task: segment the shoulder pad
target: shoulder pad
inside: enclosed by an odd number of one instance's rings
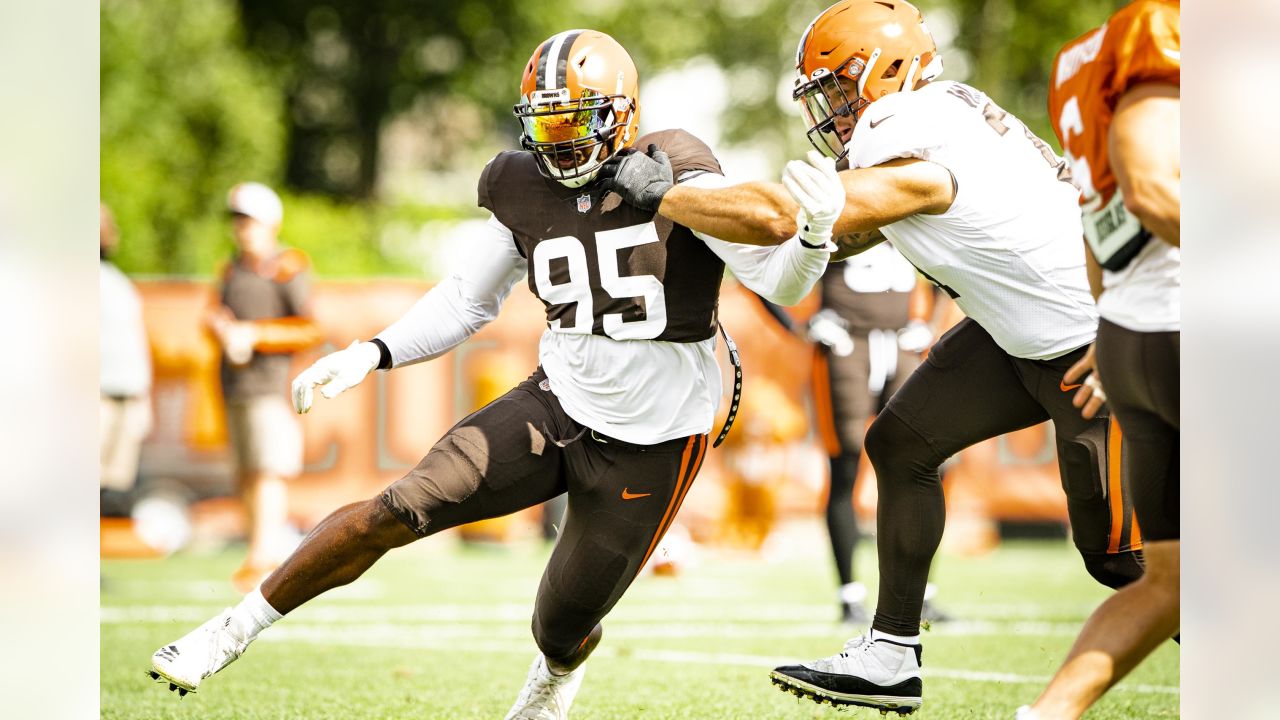
[[[710,147],[697,137],[682,129],[668,129],[647,134],[638,138],[634,146],[638,151],[645,152],[651,143],[667,153],[672,165],[674,175],[678,178],[686,172],[701,171],[722,174],[721,166]]]
[[[493,190],[499,182],[502,176],[521,155],[528,155],[520,151],[502,151],[496,155],[486,164],[481,173],[477,187],[477,205],[493,212],[495,194]]]

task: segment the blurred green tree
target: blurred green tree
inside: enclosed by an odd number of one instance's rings
[[[135,272],[189,273],[208,270],[230,251],[229,231],[224,219],[225,193],[234,183],[251,178],[274,185],[280,179],[285,137],[283,97],[276,82],[247,55],[241,44],[238,14],[232,0],[203,0],[199,2],[148,2],[144,0],[103,0],[101,7],[101,191],[103,200],[112,206],[123,234],[119,258],[122,267]]]
[[[539,41],[562,29],[587,26],[612,34],[631,51],[644,79],[702,56],[721,66],[730,86],[729,106],[723,117],[723,141],[765,147],[778,163],[806,147],[797,120],[786,106],[797,40],[808,22],[829,3],[825,0],[721,0],[694,4],[683,0],[652,0],[642,3],[600,0],[536,4],[517,0],[369,0],[359,3],[317,3],[310,0],[239,0],[250,44],[283,78],[289,113],[287,180],[293,187],[365,199],[376,193],[386,126],[391,119],[421,107],[483,125],[455,138],[497,147],[511,144],[516,130],[510,114],[523,64]],[[946,13],[952,64],[1046,138],[1051,134],[1044,114],[1046,77],[1052,56],[1061,43],[1103,20],[1113,0],[1040,0],[1031,4],[1005,0],[923,0],[925,14]],[[457,151],[436,156],[443,163],[463,161]]]
[[[373,0],[325,3],[312,0],[241,0],[240,4],[250,44],[280,75],[287,98],[290,127],[286,178],[292,187],[354,198],[369,198],[377,189],[383,132],[389,119],[414,107],[472,103],[487,110],[480,136],[493,137],[493,121],[509,120],[521,69],[537,41],[572,25],[572,3],[533,3],[516,0]]]
[[[947,6],[957,21],[954,46],[965,53],[970,72],[966,82],[982,90],[1023,121],[1040,137],[1058,146],[1047,116],[1047,91],[1052,62],[1057,52],[1066,42],[1103,23],[1112,12],[1125,3],[1114,0],[1037,0],[1033,2],[1016,2],[1012,0],[950,0],[940,3],[936,1],[922,7],[927,16],[929,5]]]
[[[525,62],[537,43],[559,30],[587,26],[612,34],[632,52],[643,84],[665,71],[679,71],[694,59],[710,60],[723,74],[724,89],[691,90],[683,100],[692,114],[718,94],[725,99],[719,144],[763,149],[774,166],[808,148],[789,96],[797,38],[829,0],[647,0],[568,0],[556,4],[513,0],[238,0],[187,0],[179,3],[103,0],[101,7],[102,193],[116,210],[124,235],[120,262],[133,272],[207,272],[230,250],[221,210],[225,188],[242,179],[257,179],[287,189],[286,239],[311,251],[319,269],[336,274],[408,272],[417,261],[388,249],[383,226],[394,217],[447,217],[469,212],[467,180],[494,151],[515,145],[518,129],[510,113]],[[1045,98],[1050,61],[1062,43],[1101,22],[1116,3],[1111,0],[921,0],[922,9],[943,46],[949,77],[978,86],[1048,139]]]

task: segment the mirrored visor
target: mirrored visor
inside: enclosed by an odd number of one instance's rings
[[[607,127],[608,107],[597,107],[574,107],[563,110],[557,110],[553,107],[546,110],[540,110],[535,114],[521,115],[521,120],[526,137],[534,143],[558,143],[584,139]]]

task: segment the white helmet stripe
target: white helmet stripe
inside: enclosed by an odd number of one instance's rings
[[[562,51],[568,52],[564,42],[572,35],[577,35],[581,30],[570,30],[559,33],[552,38],[551,45],[547,53],[547,61],[545,66],[544,83],[545,89],[557,89],[557,68],[560,64],[559,57]]]
[[[863,95],[864,89],[867,82],[873,71],[875,65],[882,52],[881,48],[877,47],[873,51],[867,61],[857,81],[857,89],[859,98]]]
[[[914,85],[915,75],[920,66],[920,55],[915,55],[905,76],[901,87],[901,91],[910,91],[914,89]]]

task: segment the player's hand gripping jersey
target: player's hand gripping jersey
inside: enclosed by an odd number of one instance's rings
[[[1130,4],[1113,15],[1107,24],[1067,44],[1055,59],[1049,94],[1050,117],[1080,189],[1085,234],[1096,258],[1104,268],[1104,293],[1098,304],[1101,316],[1135,331],[1172,331],[1180,328],[1180,249],[1155,239],[1141,225],[1137,217],[1126,210],[1109,157],[1109,131],[1116,105],[1128,90],[1143,83],[1180,84],[1180,37],[1179,2],[1144,1]]]
[[[953,204],[939,215],[917,214],[880,228],[895,249],[956,301],[963,311],[988,331],[1003,350],[1017,358],[1051,359],[1093,341],[1098,317],[1087,285],[1076,191],[1064,162],[1042,141],[980,91],[958,82],[935,81],[915,91],[890,94],[870,105],[858,122],[848,144],[850,166],[859,169],[899,158],[916,158],[940,164],[950,172],[957,188]]]
[[[397,366],[437,356],[466,339],[494,317],[513,285],[528,272],[530,290],[544,302],[548,326],[540,341],[539,358],[553,391],[570,417],[585,426],[627,442],[649,444],[710,431],[721,394],[721,375],[714,355],[719,287],[726,264],[746,287],[781,304],[794,304],[809,291],[826,267],[830,249],[806,249],[794,238],[773,248],[738,245],[697,234],[658,215],[630,206],[594,187],[570,188],[543,177],[531,152],[503,152],[490,161],[479,181],[479,204],[492,212],[487,233],[476,239],[466,261],[402,319],[377,336],[387,345]],[[703,143],[684,131],[668,130],[638,138],[636,147],[657,146],[669,155],[678,182],[726,184],[713,153]]]

